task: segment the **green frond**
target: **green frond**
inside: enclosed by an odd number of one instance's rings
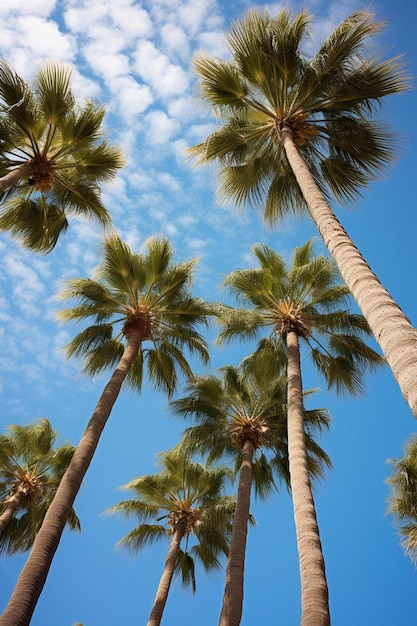
[[[83,107],[75,108],[68,112],[64,120],[61,120],[60,129],[63,144],[60,148],[65,151],[68,146],[72,146],[75,142],[78,147],[84,149],[88,146],[93,145],[98,141],[102,140],[103,134],[102,125],[105,113],[105,109],[90,101],[86,101]]]
[[[102,324],[88,327],[74,337],[66,347],[66,354],[68,358],[73,356],[78,357],[82,357],[84,353],[98,348],[105,344],[112,339],[112,328],[111,324]]]
[[[72,70],[68,67],[55,63],[49,63],[39,70],[35,83],[35,88],[38,104],[43,116],[48,124],[59,126],[60,119],[65,117],[73,108],[75,101],[71,89],[71,78]]]
[[[117,544],[117,547],[127,549],[130,553],[135,554],[145,547],[150,546],[157,542],[159,540],[167,537],[167,529],[163,526],[156,524],[141,524],[121,538]]]
[[[22,198],[14,196],[2,203],[0,210],[0,230],[9,232],[18,239],[27,248],[45,255],[53,250],[60,236],[65,233],[68,227],[68,221],[65,213],[58,205],[49,203],[42,195],[35,200],[28,198]]]
[[[134,499],[122,501],[111,507],[104,512],[107,514],[121,514],[124,518],[129,519],[133,516],[139,522],[144,522],[156,517],[160,507],[145,501]],[[129,485],[122,487],[125,489],[132,489],[135,487]],[[140,486],[136,486],[140,490]]]
[[[175,565],[175,574],[181,577],[182,586],[185,587],[191,586],[194,595],[196,591],[195,568],[194,560],[191,555],[187,552],[180,550],[177,556],[177,559]]]
[[[83,176],[90,181],[94,181],[96,185],[103,183],[112,181],[115,177],[120,169],[124,166],[125,161],[119,149],[109,145],[104,141],[97,146],[89,150],[79,161],[77,165],[83,173]]]
[[[256,497],[260,498],[262,500],[266,500],[276,490],[276,486],[273,472],[273,468],[263,453],[255,458],[252,464],[252,479]]]
[[[247,89],[239,71],[230,62],[212,59],[198,54],[194,61],[194,65],[197,72],[202,77],[201,90],[202,99],[216,108],[221,108],[226,105],[230,106],[234,108],[239,108],[243,106],[242,101],[246,95]]]
[[[57,173],[55,177],[56,182],[55,189],[52,193],[52,197],[57,196],[53,199],[62,206],[66,211],[82,217],[87,220],[94,219],[103,227],[109,227],[111,224],[111,217],[110,213],[105,207],[101,199],[101,191],[97,185],[89,183],[86,177],[81,178],[75,181],[62,176]]]
[[[111,339],[100,345],[94,348],[89,348],[88,354],[84,359],[84,363],[83,372],[93,377],[100,374],[107,369],[114,369],[117,365],[123,355],[125,349],[123,344],[115,339]],[[81,349],[78,353],[85,352],[85,343]]]
[[[417,561],[417,438],[414,433],[405,446],[404,455],[401,459],[390,459],[389,461],[392,465],[392,471],[391,476],[386,480],[390,487],[390,493],[388,499],[388,512],[392,515],[396,527],[402,539],[401,544],[405,552],[412,560],[415,564]]]
[[[25,137],[32,138],[32,130],[36,124],[36,119],[35,114],[36,108],[33,96],[26,82],[19,77],[8,63],[4,59],[0,59],[0,113],[9,119],[15,128],[21,130]]]

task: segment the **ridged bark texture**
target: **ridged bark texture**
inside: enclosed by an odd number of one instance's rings
[[[29,165],[25,163],[20,166],[14,169],[2,177],[0,177],[0,193],[1,193],[14,186],[23,178],[27,177],[30,173],[31,169]]]
[[[308,167],[297,150],[291,135],[291,129],[284,129],[282,133],[282,142],[290,165],[315,223],[323,240],[336,262],[343,278],[359,306],[384,354],[387,361],[413,414],[417,419],[417,332],[399,306],[381,284],[352,241],[336,217],[317,185]]]
[[[151,613],[146,626],[159,626],[161,622],[175,568],[175,564],[180,548],[180,544],[185,532],[185,520],[180,520],[177,525],[173,534],[171,543],[165,563],[164,570],[160,580]]]
[[[0,516],[0,535],[2,534],[14,517],[16,513],[19,508],[24,496],[23,490],[19,489],[9,500],[4,511]]]
[[[297,334],[292,331],[287,334],[288,364],[288,440],[290,480],[293,502],[300,570],[302,615],[301,626],[330,626],[329,602],[324,560],[308,468],[304,426],[304,414],[300,360],[299,343]]]
[[[252,462],[254,451],[254,444],[247,439],[242,448],[242,460],[239,475],[239,480],[236,505],[232,529],[232,536],[228,556],[226,571],[226,578],[222,609],[218,626],[239,626],[242,615],[244,588],[244,571],[247,531],[250,508],[250,498],[252,482]]]
[[[76,496],[80,488],[82,481],[91,462],[102,432],[121,389],[122,384],[139,350],[139,340],[132,336],[118,365],[114,371],[101,396],[57,490],[54,498],[49,508],[25,565],[22,570],[9,602],[3,614],[0,618],[0,626],[28,626],[47,577],[51,564]]]

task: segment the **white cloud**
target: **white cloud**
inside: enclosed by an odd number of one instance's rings
[[[158,50],[153,42],[145,40],[138,41],[134,55],[135,61],[134,68],[141,78],[149,83],[157,94],[162,97],[167,98],[183,94],[187,89],[189,85],[189,80],[187,74],[181,67],[170,62],[169,58]]]
[[[110,87],[113,93],[117,95],[118,107],[120,113],[124,118],[129,119],[144,112],[150,107],[154,100],[151,90],[148,85],[138,83],[130,76],[123,76],[115,79],[110,82]]]
[[[169,51],[177,54],[183,58],[188,58],[189,54],[189,40],[183,29],[176,24],[169,23],[162,26],[160,33],[162,42],[165,48]]]
[[[173,137],[177,134],[180,129],[179,123],[175,120],[171,118],[163,111],[155,111],[148,114],[145,120],[147,141],[153,145],[163,145],[168,144]]]
[[[28,3],[27,0],[1,0],[0,5],[0,17],[10,18],[13,14],[26,15],[37,15],[45,17],[49,15],[56,7],[57,0],[32,0]]]

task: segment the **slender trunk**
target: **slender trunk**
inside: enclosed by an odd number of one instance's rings
[[[381,284],[356,247],[336,217],[317,185],[308,167],[300,155],[293,141],[290,128],[282,131],[282,142],[290,165],[315,223],[323,240],[336,262],[343,278],[358,304],[383,352],[388,363],[413,414],[417,419],[417,332],[395,301]]]
[[[34,543],[30,554],[23,568],[8,604],[3,614],[0,618],[0,626],[28,626],[47,577],[51,564],[74,501],[94,454],[104,427],[110,415],[113,406],[119,394],[123,382],[130,368],[138,353],[140,343],[138,337],[131,337],[121,359],[114,371],[99,400],[80,441],[65,472]]]
[[[180,520],[175,529],[165,563],[164,570],[160,580],[154,602],[147,625],[148,626],[159,626],[161,622],[168,595],[174,572],[176,562],[180,548],[180,544],[185,532],[185,520]]]
[[[27,177],[30,173],[30,168],[29,164],[25,163],[20,166],[12,170],[5,175],[0,178],[0,194],[2,193],[11,187],[15,186],[21,179]]]
[[[302,613],[301,626],[330,626],[330,617],[325,567],[308,467],[304,427],[304,412],[298,335],[291,330],[287,336],[288,364],[288,441],[290,476],[300,569]]]
[[[18,490],[8,499],[5,510],[3,512],[0,516],[0,535],[2,534],[14,517],[19,508],[24,497],[24,491],[18,488]]]
[[[250,440],[246,439],[242,448],[242,461],[240,469],[236,507],[233,521],[232,534],[227,563],[225,588],[219,626],[239,626],[241,620],[244,590],[244,571],[247,530],[250,508],[250,499],[252,480],[252,462],[254,450],[254,445]]]

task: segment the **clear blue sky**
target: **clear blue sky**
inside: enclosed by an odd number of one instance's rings
[[[111,141],[122,146],[128,162],[115,183],[104,192],[118,232],[138,251],[149,235],[167,234],[178,258],[200,257],[194,291],[209,300],[221,299],[221,275],[251,264],[250,247],[263,241],[286,257],[315,233],[312,223],[289,220],[273,232],[265,230],[259,217],[249,214],[238,217],[215,204],[213,175],[189,168],[183,161],[183,150],[208,134],[212,121],[193,99],[192,53],[200,49],[217,56],[226,55],[223,34],[232,20],[252,5],[245,2],[97,0],[2,0],[0,4],[0,53],[27,78],[47,58],[74,65],[73,82],[77,95],[96,98],[108,108],[106,122]],[[416,425],[388,369],[369,378],[366,397],[340,399],[322,389],[310,404],[329,408],[333,417],[332,429],[320,441],[335,465],[314,493],[329,582],[332,623],[336,626],[397,626],[416,623],[415,592],[417,577],[413,564],[403,554],[391,519],[386,514],[388,458],[398,458]],[[134,558],[113,548],[118,539],[133,526],[101,513],[126,495],[117,488],[140,474],[155,472],[155,454],[176,444],[183,426],[168,415],[165,398],[146,389],[140,397],[125,389],[117,402],[75,505],[83,529],[81,535],[65,532],[32,622],[33,626],[71,626],[76,620],[87,626],[145,625],[164,562],[165,545],[156,546]],[[1,233],[0,314],[0,432],[10,423],[24,424],[38,417],[47,417],[64,438],[76,444],[93,409],[105,379],[91,382],[82,377],[80,363],[64,363],[61,347],[71,338],[72,329],[57,324],[53,318],[60,305],[54,297],[64,278],[88,276],[97,263],[96,248],[101,236],[98,227],[74,221],[57,250],[47,257],[34,257]],[[403,149],[398,162],[367,190],[363,200],[347,211],[335,207],[342,222],[382,282],[416,326],[415,262],[416,230],[414,182],[416,174],[416,94],[412,91],[387,101],[381,115],[403,135]],[[290,497],[284,490],[265,503],[251,506],[259,525],[249,531],[242,626],[267,625],[297,626],[300,615],[298,563]],[[210,577],[198,571],[196,596],[174,583],[162,622],[168,626],[213,626],[217,623],[223,588],[223,572]],[[390,55],[405,53],[412,75],[416,74],[415,4],[407,3],[406,10],[393,0],[373,2],[370,9],[389,24],[378,42]],[[321,41],[339,21],[355,10],[370,8],[354,0],[341,3],[316,0],[308,8],[316,16],[315,41]],[[0,610],[6,604],[25,556],[0,559]],[[212,349],[212,367],[239,362],[252,346],[236,346]],[[303,373],[306,388],[321,384],[307,364]],[[255,5],[277,12],[282,4]],[[290,8],[298,12],[305,4],[294,1]]]

